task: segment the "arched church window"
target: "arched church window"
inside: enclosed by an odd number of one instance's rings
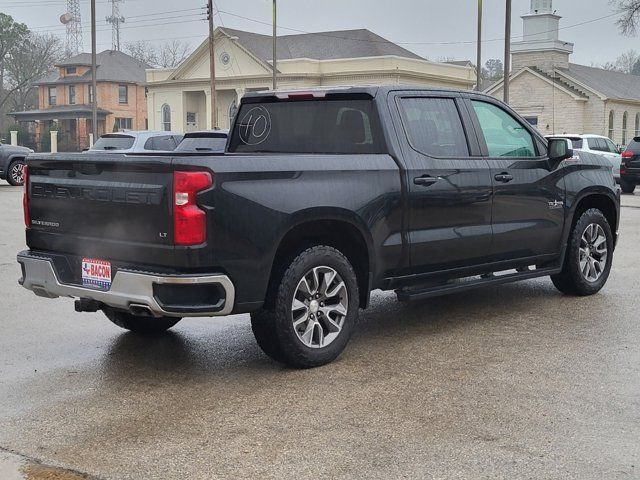
[[[162,119],[162,127],[164,131],[171,131],[171,109],[169,105],[168,104],[164,104],[161,109]]]

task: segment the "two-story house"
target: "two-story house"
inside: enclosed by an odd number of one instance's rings
[[[32,122],[30,130],[35,132],[37,145],[53,125],[57,125],[60,149],[72,151],[89,147],[89,135],[92,131],[92,104],[93,100],[91,66],[91,54],[82,53],[66,60],[57,65],[55,70],[35,83],[39,90],[39,109],[12,113],[17,122]],[[107,50],[97,54],[96,80],[97,84],[98,134],[128,129],[147,129],[147,103],[145,93],[145,70],[150,66],[124,53],[117,51]]]

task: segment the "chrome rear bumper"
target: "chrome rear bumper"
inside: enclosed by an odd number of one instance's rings
[[[23,275],[19,282],[25,288],[32,291],[39,296],[48,298],[71,297],[94,300],[107,306],[136,313],[147,312],[154,316],[192,317],[201,316],[222,316],[230,314],[234,306],[235,292],[234,285],[226,275],[170,275],[166,276],[122,270],[116,272],[109,290],[105,291],[63,283],[59,279],[50,259],[33,255],[28,252],[21,252],[17,257],[17,261],[22,265]],[[216,285],[224,291],[224,296],[215,307],[209,310],[198,309],[193,311],[163,307],[154,294],[154,285],[196,286],[209,285]]]

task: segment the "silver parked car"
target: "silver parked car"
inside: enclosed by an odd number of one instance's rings
[[[573,150],[577,150],[586,151],[604,157],[612,163],[613,175],[618,183],[620,179],[621,151],[609,138],[599,135],[587,134],[576,135],[564,134],[562,135],[556,135],[546,136],[546,138],[564,138],[571,141]]]
[[[182,140],[183,134],[175,132],[161,131],[126,131],[115,133],[109,133],[102,136],[95,143],[86,153],[104,152],[113,153],[128,153],[163,152],[173,151]]]

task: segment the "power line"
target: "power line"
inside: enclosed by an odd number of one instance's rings
[[[172,16],[142,19],[135,20],[131,22],[127,22],[128,25],[133,24],[138,24],[148,22],[154,22],[162,20],[170,20],[182,18],[192,18],[194,17],[203,18],[204,13],[197,14],[193,13],[195,14],[181,15],[177,16],[173,15]],[[44,25],[30,28],[31,31],[39,31],[44,30],[51,31],[52,29],[65,28],[60,25]],[[99,26],[105,26],[109,25],[109,22],[103,21],[98,23]],[[145,16],[140,14],[139,16],[132,16],[127,18],[137,18]],[[82,24],[88,27],[89,27],[89,24]],[[162,14],[171,13],[169,12],[163,12]],[[194,10],[200,10],[199,8]],[[159,13],[155,15],[161,15]],[[105,30],[99,30],[102,31],[107,31]]]
[[[361,39],[330,34],[319,32],[312,32],[278,25],[278,28],[304,34],[311,34],[342,40],[346,40],[373,43],[390,43],[386,40]],[[535,36],[543,34],[576,27],[592,23],[619,15],[617,13],[607,15],[582,22],[551,30],[538,32],[526,35],[512,36],[512,40],[524,37]],[[434,42],[414,41],[392,42],[398,45],[452,45],[473,44],[477,43],[477,40],[468,40],[464,41],[450,41]],[[259,20],[223,10],[219,10],[219,12],[228,15],[264,25],[271,26],[272,23]],[[483,40],[482,43],[505,41],[504,37]]]

